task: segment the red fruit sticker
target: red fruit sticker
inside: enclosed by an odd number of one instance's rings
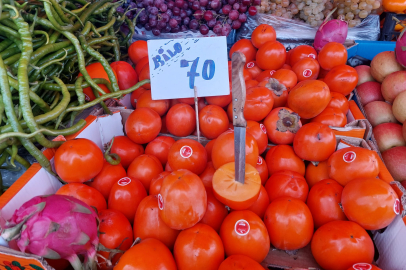
[[[251,68],[255,66],[255,63],[254,62],[251,62],[247,63],[246,67],[247,65],[247,68]]]
[[[265,135],[267,132],[265,126],[262,124],[260,124],[260,128]]]
[[[311,76],[312,75],[312,71],[309,69],[305,69],[303,72],[303,76],[307,78]]]
[[[346,152],[343,156],[343,160],[347,163],[350,163],[354,161],[356,158],[356,153],[352,151],[348,151],[350,152]]]
[[[186,158],[190,158],[188,157],[192,156],[193,152],[192,148],[189,146],[186,145],[184,146],[180,149],[180,153],[181,157]]]
[[[308,55],[309,59],[310,58],[316,59],[316,55],[311,53],[311,54]]]
[[[358,270],[370,270],[372,269],[372,265],[371,265],[367,263],[358,263],[353,265],[353,269]]]
[[[157,198],[158,196],[158,206],[160,210],[163,210],[164,206],[164,202],[161,194],[158,194]]]
[[[275,70],[271,70],[270,73],[271,77],[276,71]]]
[[[398,199],[396,199],[394,205],[394,211],[396,215],[399,215],[400,213],[400,200]]]
[[[246,220],[242,219],[240,220],[238,220],[235,224],[235,231],[238,235],[243,236],[248,234],[250,230],[250,226],[248,222]]]
[[[262,159],[259,155],[258,158],[257,165],[261,165],[263,162],[262,163]]]
[[[127,185],[130,183],[131,183],[131,179],[128,177],[124,177],[119,180],[118,181],[118,185],[122,186],[126,186]]]

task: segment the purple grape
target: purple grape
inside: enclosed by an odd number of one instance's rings
[[[248,11],[249,15],[252,16],[256,15],[257,13],[257,9],[255,8],[257,7],[251,6]]]
[[[178,25],[181,25],[182,21],[182,18],[179,16],[173,16],[173,20],[174,19],[177,21]]]
[[[174,16],[173,15],[173,14],[172,10],[168,9],[165,13],[170,17]]]
[[[205,7],[207,6],[208,2],[208,0],[199,0],[200,4],[200,6]]]
[[[189,3],[190,2],[184,1],[184,3],[182,7],[181,8],[181,9],[185,10],[189,8]]]
[[[209,30],[210,29],[206,26],[208,25],[202,24],[199,29],[200,33],[203,35],[204,35],[208,34]]]
[[[242,5],[247,6],[248,6],[252,3],[251,2],[250,0],[243,0],[241,1]]]
[[[172,28],[168,25],[170,24],[167,24],[165,28],[164,27],[163,32],[168,33],[170,32]]]
[[[166,23],[169,21],[170,17],[167,13],[163,13],[159,16],[161,16],[161,20],[165,22]]]
[[[192,19],[189,24],[189,28],[193,30],[197,30],[197,29],[199,25],[198,21],[196,19]]]
[[[161,21],[158,22],[157,27],[160,31],[161,30],[165,28],[166,26],[166,22],[165,22],[161,20]]]
[[[248,9],[248,7],[243,5],[240,5],[239,9],[237,10],[241,13],[245,13]]]
[[[207,25],[209,28],[213,28],[216,24],[217,20],[214,18],[213,19],[207,22]]]
[[[216,9],[220,7],[220,1],[218,0],[212,0],[211,4],[210,5],[212,9]]]
[[[233,7],[234,10],[238,10],[240,6],[240,4],[238,3],[234,3],[232,7]]]
[[[158,36],[159,36],[161,32],[160,31],[159,29],[156,28],[152,29],[152,31],[153,35]]]
[[[137,8],[143,8],[144,6],[142,2],[141,3],[137,3]]]
[[[155,7],[159,8],[161,4],[164,4],[164,1],[162,0],[155,0],[155,4],[154,2]]]
[[[116,11],[120,13],[124,13],[125,11],[123,7],[122,6],[118,6],[120,7],[117,7]]]
[[[197,10],[193,15],[197,20],[201,20],[203,17],[203,11],[201,10]]]
[[[148,15],[149,19],[157,19],[157,15],[150,14]]]
[[[231,32],[231,28],[230,24],[226,24],[222,27],[221,31],[221,35],[226,36]]]
[[[190,18],[189,17],[185,17],[183,20],[183,25],[187,26],[187,24],[188,26],[190,22]]]
[[[128,9],[133,9],[137,7],[137,4],[135,2],[131,2],[128,7],[130,8]]]
[[[241,22],[237,20],[236,20],[232,22],[232,28],[235,29],[239,29],[241,26]]]
[[[187,16],[187,17],[191,17],[191,16],[193,13],[194,12],[190,9],[188,9],[186,10]]]
[[[171,29],[172,34],[173,33],[176,33],[180,31],[180,27],[178,26],[176,27]]]
[[[149,21],[149,23],[152,28],[156,27],[158,21],[156,19],[152,18],[150,18]]]
[[[169,26],[172,28],[176,28],[174,27],[178,26],[178,23],[176,19],[172,18],[169,20]]]
[[[221,30],[222,28],[221,24],[217,24],[213,27],[213,31],[216,35],[220,35],[221,34]]]
[[[222,10],[223,14],[228,15],[232,9],[232,7],[231,6],[227,4],[228,5],[223,6]]]
[[[247,20],[247,15],[245,13],[241,13],[239,16],[238,20],[242,23],[246,22]]]
[[[206,11],[203,16],[203,18],[207,21],[209,21],[213,19],[213,13],[210,11]]]
[[[236,0],[228,0],[228,4],[232,6],[235,2],[236,4]]]
[[[261,4],[261,0],[253,0],[253,5],[255,6],[259,6]]]
[[[227,4],[228,4],[227,0],[222,0],[221,2],[223,6]]]
[[[186,25],[181,25],[180,31],[181,31],[183,32],[188,31],[188,29]]]
[[[150,31],[152,29],[149,23],[146,23],[144,26],[144,28],[148,31]]]
[[[159,8],[159,9],[161,12],[165,12],[169,9],[168,8],[166,4],[161,4]]]
[[[184,0],[175,0],[175,6],[179,8],[182,8],[184,3]]]
[[[229,17],[226,21],[227,23],[231,25],[232,23],[232,21]]]
[[[139,17],[140,23],[142,24],[146,24],[148,21],[149,20],[147,16],[146,15],[142,15],[140,16]]]
[[[157,7],[151,7],[151,8],[149,12],[154,15],[157,15],[159,11]]]
[[[199,10],[200,9],[200,5],[199,1],[194,1],[192,5],[192,9],[195,10]]]
[[[154,2],[153,0],[146,0],[148,5],[149,6],[153,6]]]
[[[222,26],[222,21],[216,21],[216,25],[218,25]]]
[[[186,11],[182,9],[180,12],[180,16],[182,19],[186,17],[187,17],[187,15]]]
[[[175,5],[176,4],[172,1],[168,1],[167,4],[168,9],[173,9]]]
[[[175,7],[172,9],[173,15],[177,16],[180,15],[180,9],[177,7]]]
[[[239,15],[239,12],[236,10],[232,10],[231,12],[230,10],[229,17],[231,20],[237,20]]]

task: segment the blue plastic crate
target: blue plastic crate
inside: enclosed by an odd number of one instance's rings
[[[360,56],[369,60],[372,60],[374,56],[381,52],[386,51],[393,51],[395,48],[395,44],[397,43],[390,41],[369,41],[355,40],[356,45],[352,47],[348,48],[348,58],[350,58],[356,56]]]

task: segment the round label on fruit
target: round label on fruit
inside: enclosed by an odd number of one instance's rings
[[[158,206],[160,210],[163,210],[164,206],[164,202],[161,194],[158,194],[157,199],[158,197]]]
[[[356,158],[356,153],[352,151],[348,151],[350,152],[346,152],[343,156],[343,160],[347,163],[350,163],[354,161]]]
[[[312,71],[309,69],[305,69],[303,72],[303,76],[307,78],[311,76],[312,75]]]
[[[238,235],[243,236],[248,234],[250,230],[250,226],[248,222],[246,220],[242,219],[240,220],[238,220],[235,224],[235,231]]]
[[[86,94],[83,95],[85,95],[85,99],[86,101],[90,101],[90,97]]]
[[[126,186],[127,185],[130,183],[131,183],[131,179],[128,177],[124,177],[119,180],[118,181],[118,185],[122,186]]]
[[[254,62],[251,62],[247,63],[246,67],[247,65],[247,68],[251,68],[255,66],[255,63]]]
[[[316,55],[311,53],[311,54],[308,55],[309,59],[310,58],[316,59]]]
[[[399,215],[400,213],[400,200],[398,199],[396,199],[394,205],[394,211],[396,215]]]
[[[188,157],[192,156],[193,152],[192,148],[189,146],[186,145],[184,146],[180,149],[180,153],[181,157],[186,158],[190,158]]]
[[[271,70],[270,73],[271,77],[276,71],[275,70]]]
[[[367,263],[358,263],[353,265],[353,269],[358,270],[370,270],[372,269],[372,265],[371,265]]]
[[[262,124],[260,124],[260,128],[265,135],[267,132],[265,126]]]
[[[257,164],[260,165],[263,163],[262,160],[262,159],[259,155],[258,158]]]

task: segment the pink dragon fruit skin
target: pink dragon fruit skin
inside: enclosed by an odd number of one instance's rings
[[[51,195],[49,196],[37,196],[23,204],[19,209],[17,209],[11,219],[7,222],[6,227],[2,232],[2,236],[7,240],[17,239],[17,244],[22,252],[27,252],[47,258],[54,259],[64,258],[70,261],[75,270],[82,269],[82,265],[77,255],[85,255],[86,268],[91,269],[95,269],[96,250],[99,242],[98,237],[97,215],[93,209],[83,202],[73,197],[62,195]]]

